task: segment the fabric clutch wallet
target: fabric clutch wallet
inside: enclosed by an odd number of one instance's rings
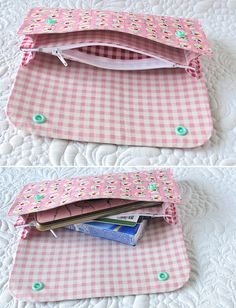
[[[8,104],[7,113],[10,121],[18,128],[34,134],[55,138],[104,143],[145,146],[189,148],[201,145],[211,137],[212,122],[207,93],[199,59],[203,55],[210,56],[211,52],[200,24],[197,20],[120,12],[74,9],[33,8],[28,14],[19,30],[19,35],[25,35],[21,48],[24,54]]]
[[[50,213],[44,217],[46,221],[59,218],[65,217],[65,209],[71,204],[82,202],[81,212],[90,212],[91,202],[97,200],[100,204],[104,203],[103,208],[132,205],[136,202],[156,202],[157,206],[135,210],[131,213],[145,213],[159,219],[152,219],[148,225],[145,233],[136,246],[128,246],[118,242],[103,239],[62,228],[56,229],[57,239],[48,231],[41,232],[34,227],[25,226],[21,234],[9,283],[9,287],[12,294],[19,299],[29,301],[56,301],[70,299],[165,292],[180,288],[189,279],[189,262],[184,242],[181,225],[177,218],[176,207],[180,202],[180,196],[174,179],[170,170],[156,170],[136,172],[108,174],[103,175],[41,182],[26,185],[16,198],[9,211],[9,215],[21,215],[16,224],[28,225],[41,213]],[[92,202],[93,211],[97,210]],[[50,215],[53,210],[55,215]]]

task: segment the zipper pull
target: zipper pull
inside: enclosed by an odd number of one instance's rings
[[[67,63],[59,50],[60,49],[53,49],[52,51],[52,55],[53,55],[57,56],[59,60],[63,63],[64,66],[68,66],[68,63]]]
[[[55,238],[59,238],[58,237],[55,232],[51,229],[49,230]]]

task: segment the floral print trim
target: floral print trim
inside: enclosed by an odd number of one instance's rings
[[[18,32],[20,34],[33,35],[37,34],[60,33],[89,30],[109,30],[123,32],[147,38],[154,41],[200,54],[211,55],[211,50],[209,46],[205,35],[200,24],[197,20],[164,16],[157,16],[142,14],[136,14],[124,12],[89,10],[78,9],[44,8],[35,8],[30,10]]]
[[[174,179],[170,170],[155,170],[153,171],[131,172],[125,173],[111,174],[78,178],[56,180],[30,184],[26,185],[17,197],[9,211],[9,215],[20,215],[37,212],[54,208],[75,202],[86,200],[104,198],[113,198],[140,201],[151,201],[173,203],[180,203],[180,196]],[[44,197],[40,199],[35,198],[38,194]]]
[[[163,206],[164,211],[164,215],[167,215],[165,216],[164,216],[164,220],[169,224],[177,224],[178,220],[177,222],[177,217],[176,208],[174,203],[165,203]]]

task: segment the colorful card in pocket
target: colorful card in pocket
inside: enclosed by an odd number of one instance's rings
[[[120,242],[127,245],[135,246],[140,238],[143,236],[145,229],[147,225],[147,220],[143,220],[142,222],[137,224],[134,226],[123,226],[109,223],[95,222],[91,222],[73,225],[67,226],[66,228],[73,231],[83,233],[87,235],[106,239],[107,240],[111,240],[115,241]]]

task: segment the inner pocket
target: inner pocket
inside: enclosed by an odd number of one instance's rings
[[[114,208],[136,202],[131,200],[115,199],[105,198],[103,199],[95,199],[80,201],[60,206],[49,210],[43,211],[36,213],[37,219],[38,222],[43,223],[65,219],[76,216],[83,215],[93,212],[98,212],[102,210]],[[61,203],[63,204],[63,199]]]
[[[169,46],[155,42],[149,39],[144,38],[129,34],[113,31],[108,31],[94,30],[92,31],[87,31],[57,34],[48,34],[38,35],[35,43],[34,48],[22,48],[23,51],[42,52],[57,56],[64,65],[68,65],[67,60],[76,61],[104,69],[119,70],[139,70],[165,68],[177,68],[192,69],[189,65],[189,61],[186,56],[187,51],[182,49]]]
[[[106,198],[104,199],[100,199],[86,200],[68,204],[63,205],[56,208],[41,212],[35,213],[35,217],[37,229],[41,231],[62,227],[67,225],[89,221],[102,217],[110,216],[124,213],[140,209],[144,209],[158,207],[159,209],[162,203],[158,202],[149,202],[129,200],[119,199],[114,199]]]
[[[155,57],[151,57],[146,55],[139,54],[128,49],[123,49],[112,46],[99,46],[94,46],[97,51],[98,55],[95,55],[89,51],[94,48],[90,46],[86,48],[82,48],[66,50],[61,51],[61,56],[65,59],[76,61],[86,64],[105,69],[118,70],[141,70],[162,68],[166,68],[177,67],[176,63],[171,62],[161,58]],[[104,50],[109,55],[113,55],[113,57],[103,56]],[[124,59],[118,57],[123,54]]]

